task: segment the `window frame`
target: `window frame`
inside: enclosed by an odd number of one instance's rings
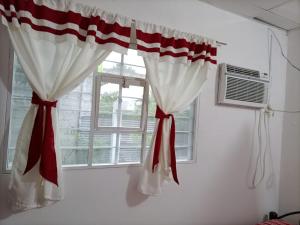
[[[94,96],[96,101],[93,110],[95,110],[95,112],[99,112],[100,102],[101,82],[105,82],[117,84],[119,85],[119,95],[123,94],[122,93],[122,87],[126,89],[125,84],[130,86],[130,85],[143,87],[144,89],[143,96],[141,117],[140,126],[139,128],[113,127],[98,126],[98,121],[99,117],[95,115],[95,117],[93,117],[94,121],[94,129],[96,129],[96,131],[109,131],[113,132],[116,131],[129,132],[133,131],[132,132],[136,131],[143,132],[146,125],[148,124],[145,124],[145,120],[147,116],[148,112],[148,107],[149,85],[146,79],[137,78],[124,76],[120,76],[112,74],[96,72],[96,76],[94,72],[93,78],[93,82],[96,82],[95,92],[94,90],[93,95]],[[119,108],[120,106],[120,101],[119,103]]]
[[[4,85],[8,87],[4,92],[0,100],[4,101],[6,104],[1,108],[0,113],[0,120],[4,125],[5,128],[2,135],[0,134],[0,139],[2,138],[2,143],[0,143],[0,156],[2,160],[0,160],[0,172],[3,174],[10,174],[12,170],[7,168],[9,136],[10,132],[9,128],[10,124],[11,109],[12,87],[13,82],[15,54],[11,43],[4,45],[0,42],[0,47],[6,47],[9,53],[8,56],[8,63],[7,68],[7,72],[2,74],[5,79]],[[115,168],[133,166],[142,167],[145,159],[146,147],[147,126],[148,112],[149,87],[148,79],[146,74],[145,82],[147,87],[143,89],[148,91],[147,98],[143,100],[143,108],[144,104],[147,105],[147,109],[144,120],[145,126],[145,134],[143,134],[141,154],[141,158],[139,163],[132,163],[104,164],[94,165],[91,163],[93,158],[93,144],[92,140],[93,135],[89,135],[88,155],[88,159],[87,164],[78,164],[62,165],[62,170],[94,169]],[[200,97],[198,96],[194,102],[193,134],[192,135],[192,159],[186,160],[178,160],[176,164],[192,164],[197,162],[198,131],[199,125]],[[96,111],[94,110],[96,97],[95,96],[97,86],[97,82],[93,79],[99,77],[99,73],[96,68],[93,74],[92,95],[92,100],[91,119],[90,128],[93,129],[95,121],[91,122],[96,118],[94,114]],[[0,61],[0,65],[6,63]],[[144,80],[141,78],[132,78],[135,79],[139,79]],[[118,75],[111,75],[114,76],[120,76]],[[124,57],[122,54],[122,59]],[[92,131],[90,129],[90,134]]]
[[[108,165],[132,165],[136,164],[139,165],[143,163],[144,155],[146,146],[147,130],[148,107],[149,91],[149,84],[147,80],[140,78],[128,77],[120,75],[115,75],[107,73],[96,72],[95,71],[93,75],[93,90],[91,119],[89,141],[89,150],[88,165],[93,167],[97,166]],[[122,89],[125,83],[143,87],[144,88],[142,106],[140,126],[139,128],[113,127],[104,127],[98,126],[99,115],[95,115],[99,110],[100,104],[101,86],[101,82],[106,82],[119,84],[119,97],[122,93]],[[140,162],[116,163],[116,159],[114,164],[99,164],[93,165],[93,158],[92,156],[94,151],[93,146],[94,138],[95,134],[112,133],[117,133],[118,136],[123,133],[136,133],[142,133],[141,149],[140,158]],[[116,148],[117,149],[116,153],[118,158],[119,150],[118,142]],[[119,102],[119,108],[120,106],[120,100]]]

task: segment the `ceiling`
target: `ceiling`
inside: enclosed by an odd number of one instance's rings
[[[300,0],[198,0],[201,1],[206,2],[220,8],[246,17],[255,19],[289,31],[295,29],[300,28]]]

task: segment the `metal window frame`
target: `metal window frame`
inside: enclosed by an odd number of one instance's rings
[[[142,164],[143,162],[143,158],[146,145],[147,125],[148,106],[149,90],[149,84],[146,79],[130,77],[119,75],[113,75],[113,74],[94,72],[94,84],[92,108],[93,113],[91,122],[90,145],[90,153],[92,156],[93,148],[93,142],[95,134],[99,134],[108,133],[106,134],[117,133],[117,138],[116,136],[117,142],[115,148],[115,156],[113,160],[112,165]],[[101,85],[102,82],[117,84],[119,85],[118,108],[120,109],[121,107],[122,89],[125,83],[130,86],[131,85],[143,87],[143,94],[142,107],[140,121],[140,128],[128,128],[119,126],[121,113],[118,113],[118,122],[117,127],[107,127],[98,125],[99,117],[99,113],[98,115],[100,105]],[[138,133],[142,135],[140,157],[140,161],[136,163],[134,162],[128,162],[122,163],[119,162],[120,140],[120,135],[123,133]],[[89,166],[99,165],[101,166],[103,164],[98,164],[92,163],[93,158],[89,156]],[[121,64],[121,71],[123,67],[123,64]]]
[[[145,118],[148,115],[145,113],[148,113],[146,103],[147,105],[148,99],[148,92],[145,91],[145,89],[149,90],[149,85],[147,81],[145,79],[128,77],[124,76],[120,76],[106,73],[97,73],[95,80],[96,84],[96,89],[93,95],[95,98],[95,106],[94,110],[97,110],[94,112],[99,112],[100,103],[101,83],[104,82],[115,84],[119,84],[119,109],[121,105],[122,89],[124,86],[121,85],[125,83],[129,85],[143,87],[144,89],[142,105],[141,116],[140,127],[138,128],[131,128],[121,127],[119,123],[117,127],[112,127],[98,126],[98,119],[99,119],[97,115],[95,115],[94,128],[98,131],[105,131],[103,132],[110,131],[112,132],[117,131],[122,131],[126,132],[127,131],[132,131],[141,132],[145,129],[143,129],[146,124],[144,124]],[[120,122],[120,118],[121,114],[119,112],[118,117],[118,123]]]

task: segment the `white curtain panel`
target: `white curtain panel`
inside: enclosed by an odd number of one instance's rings
[[[215,41],[195,35],[181,32],[164,27],[137,21],[136,26],[137,47],[140,55],[144,57],[147,72],[147,76],[156,102],[158,107],[157,112],[157,119],[156,126],[152,140],[151,149],[142,169],[138,186],[138,190],[142,193],[148,195],[153,195],[161,193],[163,183],[170,181],[172,175],[175,182],[179,184],[176,169],[176,161],[175,150],[171,148],[175,140],[171,140],[174,130],[172,135],[172,114],[186,109],[195,99],[199,94],[207,76],[210,66],[216,64],[215,55],[216,57],[216,46]],[[159,121],[161,124],[161,134],[159,134]]]
[[[44,206],[55,202],[63,198],[63,185],[59,144],[59,131],[57,127],[57,110],[54,102],[73,89],[85,79],[108,55],[112,51],[117,51],[125,54],[129,46],[130,36],[131,19],[112,14],[98,9],[85,6],[64,0],[57,1],[49,0],[0,0],[0,18],[3,24],[7,26],[12,44],[32,88],[37,95],[32,99],[33,103],[25,117],[18,137],[15,156],[12,167],[10,187],[13,199],[12,206],[17,209],[27,209]],[[38,110],[42,111],[41,121],[46,124],[39,131],[44,133],[44,141],[50,138],[47,143],[53,146],[52,151],[46,153],[44,149],[36,149],[41,152],[30,155],[29,149],[34,125],[38,117]],[[48,128],[53,131],[53,139],[49,134]],[[52,114],[52,124],[50,119]],[[36,139],[32,144],[36,144]]]

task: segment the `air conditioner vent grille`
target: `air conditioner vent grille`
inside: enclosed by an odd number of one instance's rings
[[[230,76],[227,76],[227,82],[226,99],[228,99],[247,102],[258,103],[264,104],[265,100],[265,92],[266,90],[265,83],[242,79]]]
[[[232,73],[242,75],[254,77],[259,78],[260,76],[260,75],[259,71],[243,68],[235,66],[234,66],[227,64],[227,71],[228,73]]]

